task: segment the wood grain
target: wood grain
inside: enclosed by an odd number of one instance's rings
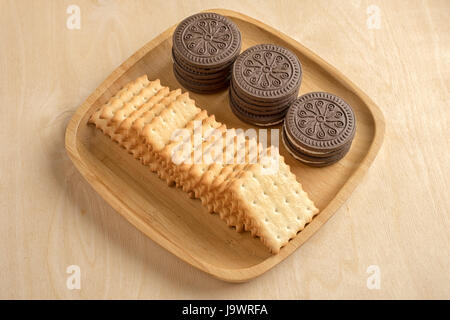
[[[217,1],[161,2],[139,1],[75,1],[81,8],[81,30],[68,30],[66,8],[74,1],[0,1],[0,105],[3,113],[0,118],[1,160],[0,206],[2,210],[0,229],[0,297],[5,298],[386,298],[450,298],[450,225],[449,172],[450,166],[448,129],[450,118],[448,109],[450,74],[449,1],[353,1],[346,2],[273,2]],[[386,118],[386,135],[383,147],[362,183],[338,212],[304,245],[275,269],[254,281],[239,285],[228,284],[212,279],[181,261],[138,232],[101,199],[76,171],[64,151],[64,130],[76,107],[123,61],[144,44],[183,17],[206,8],[224,7],[252,16],[284,32],[318,54],[352,80],[380,106]],[[73,264],[80,265],[82,290],[68,290],[66,268]],[[366,285],[368,265],[378,265],[381,272],[381,290],[369,290]],[[367,29],[367,7],[374,3],[381,9],[381,29]]]

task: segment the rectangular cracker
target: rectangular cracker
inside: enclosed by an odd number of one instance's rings
[[[155,95],[147,99],[147,100],[144,104],[140,106],[135,106],[138,108],[132,108],[125,110],[122,116],[124,118],[117,127],[116,132],[128,132],[131,128],[134,122],[138,119],[145,113],[153,108],[153,106],[159,103],[163,100],[170,95],[171,91],[168,87],[162,87]],[[119,118],[121,116],[118,111],[115,115]]]
[[[154,81],[150,81],[148,85],[142,88],[139,93],[134,96],[129,102],[125,103],[122,107],[115,111],[113,115],[108,124],[108,126],[113,126],[118,127],[123,121],[127,119],[131,119],[131,115],[137,111],[142,107],[147,104],[150,99],[156,96],[158,100],[162,99],[170,91],[168,87],[161,86],[159,79]]]
[[[148,150],[147,154],[149,166],[152,171],[157,171],[157,163],[154,162],[156,153],[160,152],[170,140],[172,133],[177,129],[181,129],[201,111],[195,104],[194,100],[190,99],[188,94],[186,93],[180,96],[181,98],[173,102],[161,112],[159,116],[154,118],[151,123],[147,124],[142,131],[141,136],[144,140]]]
[[[227,130],[225,125],[221,125],[221,126],[217,128],[215,132],[209,135],[209,138],[205,139],[201,147],[201,151],[194,155],[194,162],[189,169],[182,173],[177,173],[182,180],[180,182],[182,186],[183,191],[188,192],[192,198],[195,195],[190,192],[193,192],[196,185],[201,179],[203,175],[211,164],[214,159],[218,154],[214,155],[214,151],[220,152],[216,149],[216,145],[219,148],[221,153],[223,150],[223,144],[225,135]]]
[[[224,191],[220,193],[219,199],[215,201],[216,209],[229,226],[235,226],[238,232],[244,231],[244,226],[245,222],[239,213],[238,206],[234,203],[231,200],[232,195],[229,188],[236,179],[242,177],[247,172],[249,167],[254,166],[255,163],[259,165],[263,168],[267,168],[264,173],[265,175],[269,173],[267,170],[271,168],[268,164],[268,159],[270,162],[275,161],[277,165],[274,169],[278,170],[279,163],[284,164],[284,159],[279,154],[279,148],[272,146],[265,148],[260,144],[257,145],[258,153],[256,161],[253,161],[249,163],[239,164],[227,181],[224,185],[220,186]]]
[[[210,165],[204,174],[198,182],[193,187],[194,197],[202,200],[202,204],[206,205],[204,201],[206,198],[207,193],[209,188],[218,176],[223,168],[226,164],[227,159],[234,158],[236,151],[235,153],[236,129],[227,129],[227,130],[223,137],[222,149],[222,153],[215,157],[215,161]]]
[[[127,84],[106,103],[96,110],[90,118],[88,122],[95,125],[97,129],[99,129],[105,134],[112,138],[115,141],[121,140],[123,136],[116,134],[112,128],[108,127],[108,123],[110,119],[107,117],[101,118],[102,114],[106,113],[105,109],[112,108],[118,108],[123,105],[130,101],[133,97],[139,93],[141,89],[141,84],[147,79],[147,75],[145,75]]]
[[[231,206],[237,208],[238,212],[238,219],[242,219],[246,230],[259,237],[264,244],[269,248],[272,253],[278,253],[281,248],[310,222],[318,210],[303,190],[301,184],[297,182],[288,165],[284,163],[284,160],[280,155],[279,160],[279,168],[274,174],[263,174],[263,166],[261,163],[249,165],[246,169],[244,173],[229,186],[231,194]]]
[[[157,173],[160,178],[167,181],[168,185],[172,185],[175,180],[175,173],[174,169],[177,164],[173,160],[175,155],[178,154],[180,158],[184,155],[182,152],[191,153],[194,144],[193,141],[194,137],[193,134],[197,127],[198,126],[208,128],[216,122],[214,116],[208,116],[207,111],[203,110],[199,113],[185,126],[183,135],[180,135],[176,137],[172,137],[170,142],[165,146],[163,150],[156,155],[156,160],[159,165]],[[188,149],[181,149],[186,148]]]
[[[210,186],[209,185],[201,198],[203,204],[207,207],[209,212],[217,212],[222,220],[226,222],[228,226],[236,228],[236,231],[240,232],[244,230],[244,224],[237,216],[237,211],[230,201],[231,195],[229,189],[229,185],[241,176],[245,171],[245,169],[249,164],[257,162],[263,152],[263,147],[260,143],[256,143],[255,139],[245,140],[244,146],[238,149],[246,151],[243,153],[239,152],[235,154],[234,164],[225,165],[219,174]]]
[[[191,152],[187,158],[184,162],[177,165],[172,165],[173,171],[173,176],[176,186],[182,188],[185,180],[192,166],[194,165],[195,161],[199,161],[198,157],[202,155],[203,150],[204,146],[204,142],[209,140],[211,136],[215,131],[224,126],[222,123],[216,121],[214,116],[212,116],[212,120],[202,125],[202,127],[198,128],[198,132],[194,132],[191,141],[192,145]],[[199,141],[194,141],[195,138]]]
[[[220,169],[218,175],[210,178],[211,181],[205,180],[207,191],[204,199],[202,199],[202,203],[208,207],[209,211],[213,210],[219,213],[219,208],[226,200],[226,185],[234,178],[245,168],[248,163],[255,162],[258,160],[258,156],[261,151],[262,146],[251,139],[246,139],[244,135],[240,133],[234,141],[233,160],[231,163],[225,164]],[[239,152],[243,150],[245,152]]]
[[[129,101],[136,95],[144,88],[148,86],[150,82],[147,77],[147,75],[143,75],[131,83],[130,84],[125,91],[119,91],[118,95],[118,99],[111,99],[105,106],[99,116],[102,119],[108,119],[108,120],[113,118],[116,111],[120,109],[124,104],[125,101]],[[155,83],[159,83],[159,79],[152,82]]]
[[[140,88],[138,82],[142,81],[142,79],[136,79],[136,80],[128,83],[113,96],[108,100],[108,102],[103,105],[98,109],[96,111],[90,118],[89,123],[95,124],[98,119],[99,121],[101,115],[106,107],[113,104],[121,104],[130,100],[133,96],[139,92]],[[147,77],[145,75],[141,77]]]
[[[126,137],[123,142],[126,149],[137,159],[141,159],[143,155],[147,149],[145,145],[144,140],[140,135],[144,127],[149,123],[173,102],[181,96],[181,90],[177,89],[170,92],[168,96],[161,100],[160,103],[155,104],[151,109],[147,111],[139,118],[135,120],[130,129],[125,133]]]
[[[120,144],[128,150],[127,146],[124,142],[128,135],[128,131],[126,127],[122,127],[122,130],[119,130],[121,125],[125,122],[125,123],[129,123],[131,120],[130,110],[135,109],[137,111],[144,108],[150,108],[164,98],[169,92],[169,88],[160,86],[160,90],[153,89],[150,85],[145,88],[129,102],[124,104],[124,107],[116,112],[114,117],[108,122],[107,126],[108,126],[107,130],[114,132],[112,139]]]

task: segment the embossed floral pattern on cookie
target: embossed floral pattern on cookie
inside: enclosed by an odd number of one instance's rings
[[[198,21],[194,21],[184,32],[182,40],[186,48],[192,53],[198,55],[213,56],[222,52],[231,45],[232,35],[230,28],[220,21],[209,19],[203,19]]]
[[[233,82],[237,91],[246,96],[251,97],[251,99],[261,99],[266,101],[273,100],[279,100],[297,94],[300,86],[302,75],[302,70],[300,62],[294,53],[285,48],[270,44],[260,44],[248,49],[241,54],[236,61],[233,68]]]
[[[332,102],[325,100],[312,100],[305,103],[303,107],[297,111],[298,118],[296,122],[298,129],[308,136],[313,139],[324,140],[334,139],[338,135],[344,130],[347,121],[344,115],[343,109]]]

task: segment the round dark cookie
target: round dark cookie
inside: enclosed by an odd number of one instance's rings
[[[224,74],[218,77],[205,79],[203,78],[198,78],[194,75],[185,71],[184,69],[180,68],[180,66],[175,63],[174,62],[173,67],[176,71],[180,77],[187,81],[191,81],[199,84],[203,84],[214,85],[212,84],[223,82],[223,81],[231,78],[231,76],[230,72]]]
[[[176,56],[176,55],[172,49],[172,57],[174,64],[177,64],[180,68],[184,69],[187,73],[191,73],[197,77],[200,78],[205,78],[205,79],[218,77],[222,74],[231,72],[231,68],[234,61],[234,60],[230,63],[226,65],[219,68],[210,69],[206,69],[194,67],[189,65],[180,57]]]
[[[191,77],[195,78],[199,80],[206,80],[224,78],[231,75],[231,68],[222,69],[214,72],[215,73],[206,73],[189,67],[181,64],[175,57],[173,60],[173,64],[176,65],[176,66],[178,70],[181,75],[187,75]]]
[[[188,80],[187,80],[178,74],[178,73],[175,69],[173,69],[175,77],[180,84],[188,90],[197,93],[212,93],[223,90],[224,89],[228,87],[230,78],[226,79],[225,78],[222,82],[216,83],[212,84],[214,85],[209,84],[199,83]]]
[[[229,94],[230,106],[232,111],[237,117],[243,121],[254,125],[261,126],[271,126],[276,125],[283,121],[285,113],[286,112],[282,112],[278,114],[272,115],[263,115],[265,116],[251,114],[241,108],[233,99],[230,93]]]
[[[249,48],[239,55],[233,66],[232,79],[236,91],[243,97],[249,98],[254,100],[267,102],[279,100],[290,96],[297,95],[300,87],[302,76],[302,67],[296,55],[289,50],[285,48],[271,44],[261,44]]]
[[[192,86],[197,87],[209,86],[212,87],[226,83],[228,87],[231,76],[232,75],[218,79],[210,79],[210,81],[193,79],[192,77],[185,77],[179,73],[177,68],[174,64],[173,67],[173,72],[180,78],[186,82],[192,83]]]
[[[315,158],[326,158],[331,157],[342,152],[342,151],[350,146],[352,142],[352,140],[351,140],[340,148],[327,152],[316,152],[309,150],[303,149],[300,147],[295,145],[292,141],[292,139],[286,131],[286,123],[284,123],[282,127],[282,131],[290,145],[292,149],[295,153],[301,154]]]
[[[189,65],[201,68],[212,68],[226,65],[233,60],[240,50],[241,46],[241,35],[237,26],[230,19],[215,13],[198,13],[183,20],[176,28],[173,34],[173,50],[186,61]]]
[[[352,109],[344,100],[332,94],[324,92],[313,92],[301,96],[293,102],[286,115],[285,121],[286,131],[294,141],[291,141],[293,145],[297,145],[306,150],[323,153],[328,153],[341,148],[347,144],[353,139],[356,128],[356,118]]]
[[[280,106],[276,105],[272,107],[265,106],[263,107],[255,105],[252,104],[246,101],[239,97],[231,86],[230,85],[229,91],[230,89],[230,94],[233,99],[234,102],[242,109],[247,111],[252,114],[259,115],[272,115],[276,114],[279,115],[281,111],[282,112],[287,112],[286,111],[289,107],[291,103],[291,102],[288,103]]]
[[[296,147],[291,144],[284,131],[282,133],[282,140],[283,144],[288,152],[297,160],[309,166],[316,167],[324,167],[335,163],[341,160],[348,152],[351,146],[351,143],[337,153],[331,156],[325,158],[309,156],[298,152],[294,149]]]
[[[242,96],[236,91],[235,86],[233,82],[233,76],[230,82],[230,88],[232,88],[236,96],[238,96],[241,100],[245,101],[250,104],[256,106],[263,108],[266,107],[272,107],[279,106],[287,104],[292,104],[295,99],[297,98],[297,94],[285,97],[285,98],[278,100],[266,102],[262,101],[255,100],[248,97]]]
[[[283,127],[282,135],[288,144],[291,151],[296,155],[300,157],[305,160],[319,162],[329,162],[329,161],[337,158],[341,158],[341,155],[346,154],[351,147],[352,141],[341,148],[327,154],[316,155],[314,154],[306,153],[302,150],[298,149],[295,145],[294,146]]]

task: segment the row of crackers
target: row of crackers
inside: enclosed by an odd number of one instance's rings
[[[281,248],[310,222],[318,210],[297,181],[295,176],[274,147],[265,148],[254,139],[243,136],[241,132],[234,129],[229,129],[204,110],[198,108],[187,93],[182,93],[180,89],[173,90],[161,85],[159,80],[151,81],[144,75],[126,85],[92,115],[89,121],[169,184],[177,186],[185,191],[192,197],[200,199],[209,212],[216,212],[230,226],[235,227],[237,231],[250,231],[252,235],[259,237],[272,253],[278,253]],[[172,161],[177,152],[186,152],[180,145],[186,145],[186,140],[190,140],[188,145],[195,145],[188,152],[188,161]],[[268,154],[272,160],[276,159],[277,169],[268,174],[266,169],[267,163],[262,161]],[[195,131],[200,125],[201,133],[201,144],[192,143],[195,138]],[[222,152],[209,153],[213,161],[203,161],[203,157],[211,150],[217,150],[218,145]],[[183,135],[174,135],[178,130],[183,130]]]

